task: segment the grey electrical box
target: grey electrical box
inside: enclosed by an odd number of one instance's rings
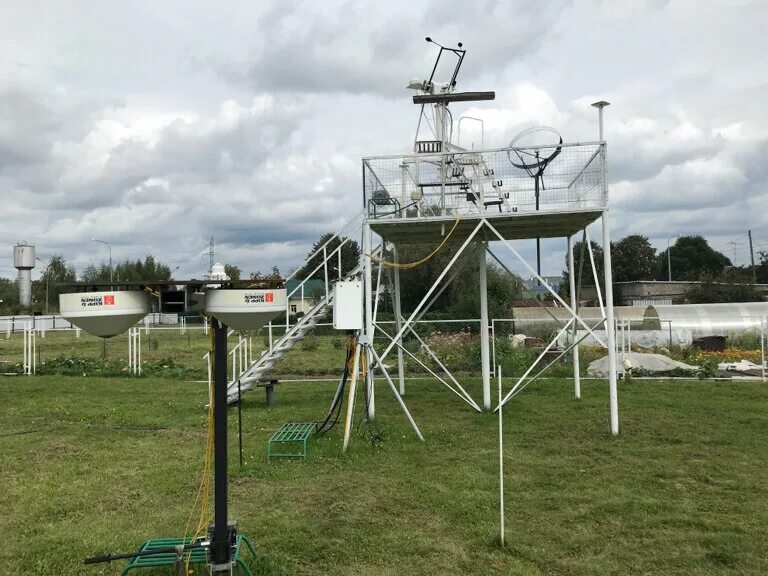
[[[363,305],[362,282],[358,280],[353,280],[349,281],[341,281],[336,283],[333,311],[333,325],[335,329],[344,330],[361,330],[363,327]]]

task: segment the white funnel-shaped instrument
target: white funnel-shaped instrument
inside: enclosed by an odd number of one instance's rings
[[[234,330],[241,332],[251,332],[260,328],[285,311],[287,295],[285,289],[218,289],[207,291],[205,302],[206,311],[211,315]]]
[[[108,338],[126,331],[149,313],[150,307],[150,296],[144,291],[108,291],[106,292],[86,292],[61,294],[59,298],[62,317],[88,333],[99,337]]]

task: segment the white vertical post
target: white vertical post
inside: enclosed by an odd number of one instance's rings
[[[394,281],[394,302],[395,326],[396,334],[401,333],[401,305],[400,282],[400,272],[398,266],[395,266],[393,271]],[[397,354],[398,376],[400,396],[404,396],[405,392],[404,367],[403,352],[401,347],[402,343],[402,339],[398,340]],[[399,264],[399,256],[397,246],[393,244],[393,258],[395,263]]]
[[[27,367],[28,363],[27,356],[28,351],[27,338],[28,333],[27,332],[27,327],[25,322],[23,332],[23,374],[27,375]]]
[[[133,342],[133,328],[129,328],[128,333],[128,356],[129,354],[128,363],[128,372],[133,374],[133,346],[132,348]]]
[[[503,422],[502,413],[503,409],[502,398],[502,378],[501,367],[499,364],[497,368],[498,378],[498,406],[499,442],[499,479],[500,501],[500,543],[503,547],[505,543],[504,512],[504,488],[503,465]]]
[[[761,321],[761,335],[760,339],[761,349],[761,369],[762,381],[765,382],[766,380],[766,370],[765,347],[766,331],[768,328],[768,318],[762,318]]]
[[[573,236],[569,236],[567,240],[569,279],[569,287],[571,307],[577,315],[578,313],[578,306],[576,289],[575,270],[573,250]],[[574,394],[576,399],[581,399],[580,380],[580,368],[579,347],[577,343],[574,347],[572,352],[574,381]],[[572,341],[576,343],[577,335],[577,323],[573,322]]]
[[[365,316],[364,329],[365,336],[369,345],[373,345],[372,289],[372,262],[370,256],[372,247],[371,236],[371,229],[366,217],[362,230],[363,236],[364,288],[363,292],[364,296],[364,312]],[[373,358],[369,357],[367,346],[362,349],[366,355],[367,365],[368,368],[364,384],[366,388],[368,398],[367,407],[367,416],[370,420],[375,418],[374,382],[370,368],[373,363]]]
[[[354,410],[354,406],[358,372],[359,370],[360,344],[358,343],[355,348],[354,354],[352,378],[349,389],[347,405],[347,412],[345,422],[343,441],[343,452],[346,452],[349,442],[350,435]]]
[[[614,315],[613,304],[612,278],[609,213],[607,207],[602,213],[603,239],[604,265],[605,300],[606,304],[606,324],[609,365],[609,390],[610,412],[611,431],[613,435],[618,435],[619,429],[617,388],[617,372]]]
[[[476,247],[479,270],[480,312],[480,334],[481,356],[481,365],[483,392],[483,406],[485,410],[491,410],[490,371],[489,337],[488,328],[487,274],[486,244],[482,241],[478,241]]]
[[[324,281],[325,295],[327,296],[329,293],[329,285],[328,264],[327,245],[323,245],[323,261]],[[302,306],[303,308],[303,301]]]
[[[268,331],[269,347],[269,351],[271,355],[273,348],[273,337],[272,322],[270,321],[268,325]]]
[[[138,328],[136,331],[136,337],[135,348],[137,356],[137,371],[139,375],[142,373],[141,346],[141,332]]]
[[[207,316],[204,316],[204,334],[207,335],[208,335],[208,320]]]

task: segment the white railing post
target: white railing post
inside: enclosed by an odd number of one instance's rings
[[[766,380],[766,368],[765,349],[766,331],[768,328],[768,317],[761,319],[761,334],[760,338],[761,352],[761,371],[762,381],[765,382]]]
[[[133,374],[133,346],[132,348],[133,340],[133,328],[129,328],[128,333],[128,372]]]
[[[325,290],[325,294],[327,297],[329,287],[328,264],[328,260],[327,249],[325,245],[323,248],[323,258],[324,276]],[[303,301],[302,303],[302,309],[303,307]]]

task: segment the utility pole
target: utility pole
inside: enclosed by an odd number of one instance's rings
[[[755,285],[757,282],[756,275],[756,271],[754,257],[753,242],[752,237],[751,230],[748,230],[749,245],[751,265],[753,282]]]
[[[743,243],[734,241],[729,241],[731,242],[727,242],[731,247],[733,257],[732,262],[733,266],[736,266],[737,250],[737,246],[743,246]]]
[[[214,264],[214,258],[215,254],[214,247],[214,237],[212,236],[210,237],[209,246],[209,275],[210,273],[211,275]]]

